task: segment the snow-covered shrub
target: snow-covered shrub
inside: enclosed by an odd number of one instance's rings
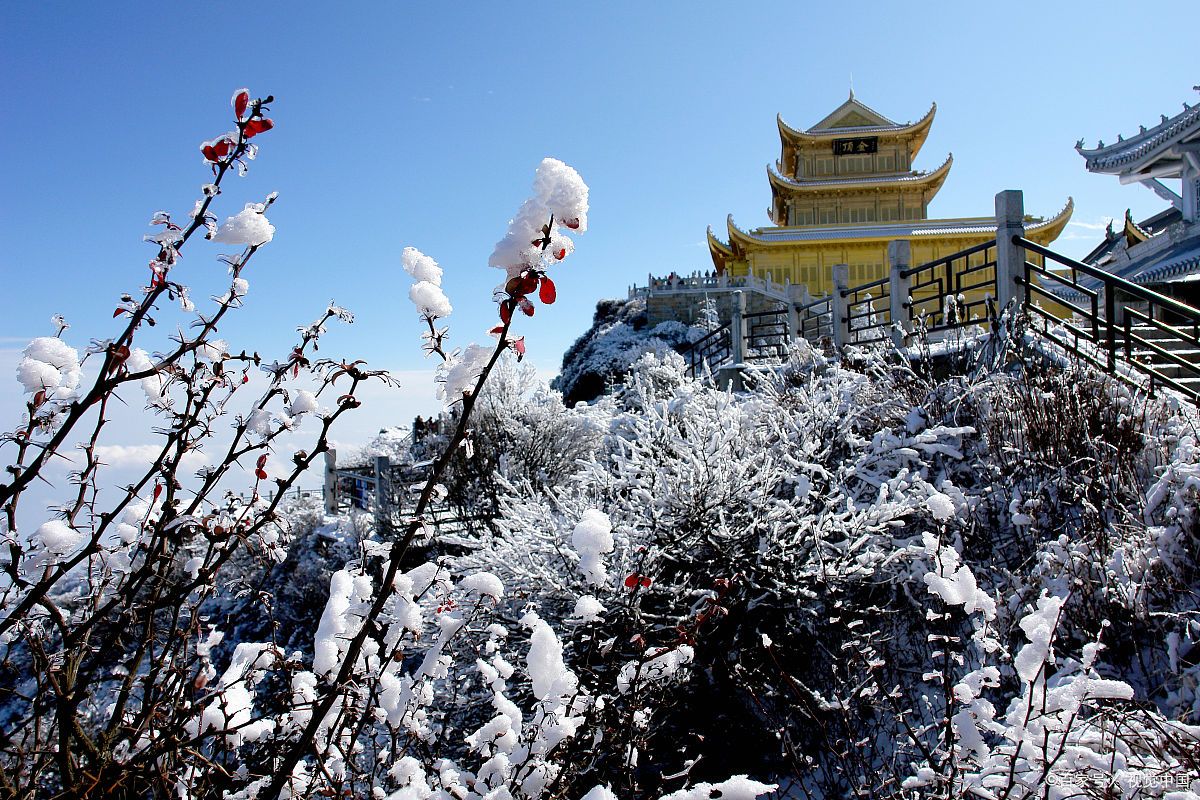
[[[1195,744],[1197,596],[1193,413],[1134,393],[1088,368],[1066,373],[1033,357],[998,368],[935,380],[868,348],[835,363],[801,347],[787,368],[758,377],[754,391],[734,396],[687,379],[681,359],[648,356],[631,369],[621,394],[587,409],[605,434],[603,447],[564,485],[537,490],[514,484],[500,501],[499,527],[458,563],[492,571],[536,600],[544,619],[580,620],[592,603],[606,610],[586,616],[610,647],[606,661],[586,660],[597,671],[685,645],[692,656],[678,673],[687,690],[665,688],[645,719],[650,733],[639,745],[643,761],[666,763],[683,749],[700,760],[690,774],[702,779],[707,764],[779,776],[813,796],[900,795],[903,781],[934,771],[929,786],[969,788],[945,778],[954,743],[966,704],[1028,697],[1012,664],[1028,639],[1021,623],[1043,594],[1066,598],[1056,638],[1065,652],[1080,652],[1109,619],[1104,655],[1080,671],[1064,660],[1048,669],[1063,686],[1092,687],[1081,708],[1107,709],[1093,719],[1135,720],[1130,706],[1099,703],[1112,673],[1124,674],[1138,701],[1156,703],[1158,717],[1143,715],[1137,725],[1168,731],[1153,747],[1176,752]],[[595,507],[611,519],[613,550],[605,556],[608,582],[598,586],[573,540],[578,524]],[[1157,762],[1192,776],[1196,764],[1178,755]],[[982,731],[991,753],[1004,751],[997,729]],[[1151,746],[1150,740],[1108,740],[1111,748]],[[930,607],[931,585],[952,607]],[[931,553],[946,569],[929,581]],[[738,729],[734,743],[720,732]]]

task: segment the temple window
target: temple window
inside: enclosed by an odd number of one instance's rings
[[[847,208],[843,210],[843,222],[854,223],[871,222],[875,221],[875,208],[867,206],[856,206]]]
[[[839,158],[838,169],[839,173],[844,175],[849,174],[865,173],[871,171],[871,155],[856,155],[854,156],[842,156]]]

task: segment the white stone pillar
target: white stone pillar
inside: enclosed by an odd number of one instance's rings
[[[745,341],[744,318],[747,303],[745,294],[742,290],[733,291],[730,330],[730,339],[731,361],[736,367],[744,362],[745,354]]]
[[[1015,306],[1025,305],[1027,298],[1027,289],[1017,280],[1025,278],[1025,249],[1012,241],[1014,236],[1025,237],[1024,224],[1023,193],[1019,190],[1005,190],[998,193],[995,198],[997,229],[996,249],[997,313],[1002,314],[1011,302]]]
[[[893,240],[888,244],[890,315],[893,341],[896,347],[904,347],[913,329],[909,311],[909,297],[911,290],[911,276],[907,276],[903,273],[911,267],[911,243],[907,240]]]
[[[1184,221],[1193,222],[1200,220],[1200,154],[1194,151],[1187,151],[1185,155],[1185,163],[1181,174],[1182,214]]]
[[[839,350],[849,343],[850,337],[850,332],[848,316],[848,297],[842,293],[848,289],[848,264],[837,264],[832,267],[832,274],[834,287],[831,302],[833,339],[835,347]]]

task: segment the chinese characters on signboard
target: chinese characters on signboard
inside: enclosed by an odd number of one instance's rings
[[[843,138],[834,140],[834,155],[842,155],[873,154],[877,152],[878,148],[878,137],[857,137],[855,138]]]

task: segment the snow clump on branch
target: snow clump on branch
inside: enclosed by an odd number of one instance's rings
[[[415,283],[411,286],[409,292],[410,298],[422,315],[430,317],[446,317],[453,311],[450,301],[439,286],[431,282],[422,280]]]
[[[614,549],[611,521],[607,515],[597,509],[587,509],[572,532],[571,544],[580,557],[579,569],[589,584],[601,586],[607,582],[608,574],[602,556]]]
[[[547,250],[559,260],[573,250],[573,241],[559,230],[559,225],[582,233],[587,230],[588,188],[576,170],[557,159],[545,158],[537,169],[533,185],[534,194],[522,204],[505,235],[497,244],[488,265],[506,270],[510,277],[518,275],[525,269],[538,266]],[[544,235],[550,238],[550,245],[544,249],[540,243]],[[542,231],[552,216],[554,221],[549,232]]]
[[[247,203],[244,209],[236,215],[227,218],[216,234],[211,236],[212,241],[225,244],[252,246],[260,246],[270,242],[273,238],[276,228],[269,223],[264,214],[269,203]]]
[[[17,368],[17,377],[28,394],[44,391],[49,395],[61,395],[60,399],[66,399],[78,386],[82,378],[77,351],[56,337],[39,337],[32,340],[25,350],[24,355]]]
[[[417,281],[426,281],[440,287],[443,270],[434,259],[426,255],[416,248],[409,246],[402,251],[402,263],[404,270]]]
[[[402,266],[415,280],[409,291],[410,298],[422,316],[430,318],[445,317],[452,313],[452,305],[441,288],[442,270],[435,260],[414,247],[405,247],[402,253]]]
[[[492,349],[473,343],[466,347],[462,353],[447,360],[439,368],[439,387],[438,396],[448,408],[449,407],[474,391],[476,383],[492,355]]]

